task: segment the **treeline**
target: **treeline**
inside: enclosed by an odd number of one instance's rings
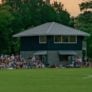
[[[91,22],[92,16],[91,17],[92,13],[91,11],[86,11],[78,16],[79,17],[73,18],[72,18],[68,12],[64,9],[64,5],[61,3],[54,2],[52,5],[48,4],[42,0],[5,0],[5,3],[1,5],[0,6],[0,53],[15,53],[19,52],[20,47],[19,44],[19,38],[13,38],[12,35],[19,32],[32,27],[48,22],[50,22],[54,21],[65,25],[75,27],[84,31],[91,33],[92,27],[92,20]],[[89,56],[91,56],[92,55],[90,49],[92,49],[91,41],[92,37],[90,37],[89,40],[89,45],[88,43],[89,51]],[[82,3],[80,6],[81,10],[83,10],[86,8],[83,6],[88,6],[84,4],[86,3]]]

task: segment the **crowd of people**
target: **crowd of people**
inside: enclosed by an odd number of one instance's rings
[[[13,55],[1,55],[0,58],[0,69],[20,69],[24,68],[22,69],[33,68],[41,68],[45,67],[43,63],[41,62],[39,58],[35,60],[34,56],[32,59],[30,59],[26,60],[19,55],[15,55],[11,54]]]
[[[33,56],[33,57],[26,59],[26,60],[19,55],[15,55],[11,54],[13,55],[1,55],[0,58],[0,69],[24,69],[37,68],[44,68],[45,66],[44,62],[43,64],[40,58],[38,57]],[[89,62],[88,61],[86,62],[82,62],[82,61],[79,57],[74,63],[74,65],[72,66],[77,67],[87,66],[88,67],[89,66]]]

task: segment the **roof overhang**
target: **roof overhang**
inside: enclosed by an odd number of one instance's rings
[[[35,36],[39,36],[43,35],[47,36],[56,35],[72,36],[72,35],[75,36],[85,36],[83,37],[88,36],[89,36],[91,35],[87,33],[73,28],[67,26],[54,22],[49,22],[44,24],[43,24],[33,28],[30,28],[17,34],[13,35],[13,37],[24,37]]]
[[[32,54],[35,56],[38,55],[46,55],[47,53],[47,51],[38,51]]]
[[[15,35],[12,36],[15,37],[25,37],[38,36],[55,36],[59,35],[66,36],[80,36],[87,37],[91,35],[89,34],[82,35],[70,34],[37,34],[29,35],[31,34],[27,35],[19,35],[15,34]]]
[[[62,55],[76,55],[78,54],[74,51],[59,51],[59,54]]]

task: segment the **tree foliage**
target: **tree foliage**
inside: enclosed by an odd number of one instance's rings
[[[86,2],[82,2],[80,5],[80,9],[81,11],[85,10],[86,11],[90,9],[92,10],[92,0],[87,0]]]
[[[0,52],[2,53],[6,52],[4,53],[9,53],[18,52],[19,48],[19,44],[18,46],[19,41],[12,37],[12,35],[19,32],[29,28],[32,27],[48,22],[50,22],[55,21],[66,25],[70,25],[70,21],[71,21],[70,15],[67,11],[63,9],[63,5],[60,3],[55,2],[53,5],[48,4],[42,0],[6,0],[6,2],[2,5],[0,7]]]
[[[83,12],[76,18],[76,26],[77,28],[86,32],[90,33],[90,37],[88,39],[88,48],[87,46],[88,50],[88,56],[92,58],[92,10],[91,12],[92,8],[92,1],[88,0],[87,1],[80,4],[80,8]],[[85,11],[84,12],[84,10],[85,10]]]
[[[5,7],[0,7],[0,54],[1,52],[4,53],[8,51],[10,51],[10,43],[11,45],[10,37],[12,30],[11,29],[11,25],[14,18],[10,12],[9,9],[11,8],[7,6],[3,6]]]

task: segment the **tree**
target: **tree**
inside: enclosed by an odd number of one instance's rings
[[[86,2],[82,2],[80,5],[80,9],[81,11],[85,10],[86,11],[90,9],[92,10],[92,0],[87,0]]]
[[[57,17],[57,22],[61,23],[62,24],[70,26],[70,22],[71,20],[70,15],[67,11],[66,9],[65,11],[63,7],[65,6],[61,3],[55,2],[54,1],[53,7],[55,10],[58,16]]]
[[[4,7],[0,7],[0,53],[7,53],[5,52],[10,51],[10,43],[11,45],[10,39],[10,35],[12,31],[11,29],[11,25],[14,18],[10,12],[9,11],[10,7],[8,6],[2,6]]]
[[[0,51],[5,52],[11,53],[18,52],[19,50],[19,38],[18,40],[12,37],[12,35],[19,32],[29,28],[32,27],[48,22],[50,22],[55,21],[66,25],[70,25],[70,19],[71,21],[70,15],[67,11],[63,9],[63,5],[60,3],[54,3],[54,5],[49,4],[42,0],[6,0],[6,1],[0,8],[1,9],[0,12],[0,22],[1,26],[0,24],[1,39],[3,39],[3,42],[0,48]]]
[[[55,2],[54,5],[48,4],[43,0],[5,0],[7,1],[6,3],[12,7],[12,10],[16,16],[14,17],[17,17],[17,20],[19,24],[17,25],[24,27],[25,29],[29,27],[34,26],[47,22],[52,21],[56,21],[63,24],[68,25],[69,25],[70,18],[70,14],[65,10],[64,11],[63,4]],[[15,22],[14,24],[16,24]]]
[[[89,1],[83,2],[80,4],[80,9],[82,12],[76,19],[76,26],[77,28],[86,32],[90,33],[91,36],[88,38],[88,56],[92,58],[92,10],[91,12],[92,8],[92,0],[87,0]]]

